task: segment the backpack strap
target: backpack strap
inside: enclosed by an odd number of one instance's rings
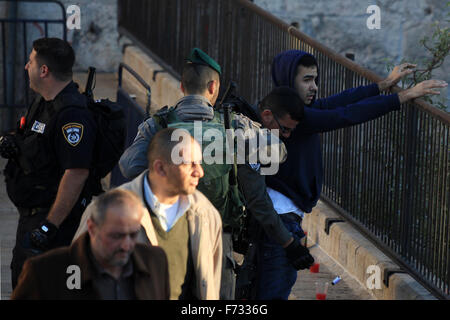
[[[160,126],[158,121],[155,115],[145,121],[146,125],[147,124],[150,131],[151,136],[154,136],[162,127]]]
[[[158,130],[159,129],[168,127],[168,121],[169,113],[173,111],[175,107],[169,107],[166,105],[157,111],[153,116],[154,121],[149,121],[150,128],[153,134],[157,132]],[[155,127],[159,125],[159,128]]]
[[[59,95],[54,101],[52,105],[53,109],[52,116],[59,113],[64,110],[71,107],[82,108],[87,108],[88,104],[87,97],[81,94],[70,93],[66,93],[66,94]]]

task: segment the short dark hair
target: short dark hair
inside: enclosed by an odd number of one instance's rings
[[[128,190],[122,189],[113,189],[104,193],[95,199],[95,209],[91,217],[95,224],[99,226],[103,224],[106,219],[106,214],[109,209],[114,206],[129,206],[129,202],[128,204],[127,201],[131,201],[140,204],[141,202],[137,195],[132,192]]]
[[[184,88],[189,94],[201,94],[208,88],[208,83],[214,80],[219,81],[219,75],[217,71],[208,66],[199,64],[190,63],[186,63],[183,70],[182,75],[182,79],[181,81]]]
[[[33,49],[37,52],[36,59],[40,66],[45,64],[56,79],[62,81],[66,81],[72,79],[72,70],[75,60],[75,55],[73,49],[68,42],[57,38],[41,38],[33,41]]]
[[[317,61],[314,56],[307,54],[306,54],[299,60],[298,65],[301,65],[307,67],[315,66],[318,67],[318,65]]]
[[[304,113],[304,104],[296,90],[286,86],[280,86],[282,87],[277,87],[271,91],[268,95],[264,97],[259,106],[261,111],[266,110],[270,110],[276,117],[280,118],[288,114],[289,114],[292,119],[297,121],[301,121],[303,117]]]
[[[173,164],[172,157],[172,151],[183,139],[188,138],[192,140],[194,139],[187,130],[176,128],[166,128],[157,132],[151,139],[148,147],[147,156],[149,166],[149,170],[151,170],[153,164],[156,159],[160,159],[169,164]],[[179,130],[183,137],[178,140],[172,141],[172,134],[177,130]]]

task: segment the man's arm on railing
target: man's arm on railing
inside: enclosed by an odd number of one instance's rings
[[[446,81],[436,80],[426,80],[409,89],[402,91],[397,94],[385,95],[380,95],[368,98],[346,106],[329,110],[322,110],[314,108],[305,108],[305,117],[298,125],[292,136],[293,140],[298,134],[311,133],[316,133],[325,132],[347,127],[369,121],[377,118],[395,110],[399,110],[401,104],[407,101],[421,97],[428,94],[440,94],[435,88],[443,88],[447,86]]]
[[[312,106],[314,108],[326,110],[331,110],[353,104],[359,101],[370,97],[379,95],[380,93],[377,83],[365,86],[361,86],[354,88],[348,89],[337,94],[330,96],[326,98],[316,100]]]
[[[400,103],[397,93],[390,95],[380,95],[367,98],[358,102],[332,109],[325,110],[305,107],[304,119],[297,125],[296,130],[293,131],[291,139],[296,139],[296,137],[306,134],[318,133],[330,131],[351,126],[372,120],[384,115],[392,111],[400,109]]]
[[[448,84],[444,81],[440,80],[426,80],[421,82],[413,87],[405,90],[398,93],[400,103],[403,103],[409,100],[415,99],[429,94],[435,95],[439,95],[441,93],[435,89],[447,87]]]
[[[390,74],[389,74],[387,78],[377,83],[380,92],[388,89],[393,86],[394,86],[405,76],[413,72],[414,72],[414,70],[417,65],[408,63],[404,63],[402,64],[394,67]]]
[[[405,76],[413,72],[416,65],[405,63],[395,67],[387,77],[380,82],[365,86],[361,86],[354,88],[348,89],[337,94],[329,97],[317,100],[314,104],[313,107],[321,109],[333,109],[350,105],[367,98],[378,95],[383,91],[386,90],[395,85]]]

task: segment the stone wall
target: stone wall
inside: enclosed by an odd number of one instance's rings
[[[320,200],[317,205],[310,214],[306,214],[302,224],[303,229],[308,232],[308,242],[317,244],[332,259],[360,283],[360,285],[373,295],[377,300],[437,300],[434,296],[410,275],[403,272],[393,273],[387,278],[388,282],[384,282],[386,272],[401,271],[401,268],[364,236],[360,232],[329,206]],[[339,219],[343,222],[332,223],[329,227],[328,234],[325,230],[327,225],[327,219]],[[377,277],[371,275],[376,273]]]
[[[76,54],[76,63],[73,71],[80,71],[87,70],[87,67],[91,65],[95,66],[99,72],[115,72],[122,57],[121,49],[121,45],[117,28],[117,0],[60,0],[64,7],[65,12],[70,5],[76,5],[80,7],[81,29],[68,30],[68,40],[71,42]],[[23,3],[19,3],[18,12],[18,17],[25,19],[61,19],[62,15],[61,7],[53,3],[34,3],[27,2]],[[44,25],[42,24],[31,24],[27,26],[27,46],[31,45],[32,40],[44,36]],[[60,26],[53,25],[49,25],[49,36],[54,36],[61,37],[62,33]],[[0,16],[6,17],[6,10],[0,7]],[[20,59],[23,54],[20,50]],[[21,45],[18,50],[23,49]]]
[[[398,63],[403,59],[419,62],[426,57],[424,48],[418,42],[425,36],[431,37],[433,30],[433,22],[441,20],[442,26],[448,26],[450,18],[446,0],[333,0],[317,0],[313,1],[299,0],[253,0],[255,4],[270,12],[287,23],[298,22],[301,31],[339,53],[343,54],[350,52],[355,54],[355,62],[375,72],[381,76],[387,76],[386,63],[386,58],[394,63]],[[380,29],[369,30],[366,23],[371,14],[366,12],[369,5],[377,5],[380,9],[381,22]],[[450,82],[450,57],[446,58],[445,64],[434,73],[435,77]],[[450,98],[450,89],[442,93]]]
[[[54,20],[63,18],[63,12],[70,16],[72,12],[67,13],[67,8],[71,5],[77,5],[80,9],[80,29],[68,30],[67,38],[74,48],[76,56],[76,61],[73,71],[85,72],[89,66],[95,66],[98,72],[116,72],[122,57],[121,49],[123,42],[119,37],[117,26],[117,0],[59,0],[63,7],[51,2],[15,2],[17,8],[16,17],[20,19],[37,19]],[[24,75],[24,66],[28,58],[34,40],[45,36],[45,23],[27,23],[24,31],[22,23],[16,24],[16,30],[11,30],[12,23],[7,23],[5,29],[7,57],[5,64],[0,56],[0,71],[3,71],[3,65],[9,66],[6,82],[9,86],[7,92],[3,92],[3,76],[0,76],[0,99],[7,97],[6,105],[26,105],[25,93],[28,89]],[[0,109],[0,130],[8,130],[14,126],[14,119],[24,113],[24,108],[18,109]],[[1,2],[0,7],[0,18],[14,17],[14,2]],[[61,24],[48,24],[48,37],[63,37],[63,28]],[[26,33],[26,42],[22,40]],[[34,94],[29,91],[30,98]],[[9,84],[14,83],[14,87]]]

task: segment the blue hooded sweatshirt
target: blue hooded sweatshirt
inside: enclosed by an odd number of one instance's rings
[[[316,204],[320,196],[323,180],[323,168],[321,146],[319,133],[330,131],[358,124],[383,116],[391,111],[400,109],[400,103],[397,94],[387,95],[380,95],[378,84],[374,84],[350,89],[324,99],[314,100],[309,106],[305,107],[304,117],[288,139],[283,139],[288,152],[287,160],[281,165],[276,175],[266,177],[267,185],[287,196],[304,212],[309,213]],[[294,82],[298,65],[301,58],[311,54],[298,50],[291,50],[281,53],[274,58],[272,65],[272,76],[275,86],[288,86],[295,89]]]

